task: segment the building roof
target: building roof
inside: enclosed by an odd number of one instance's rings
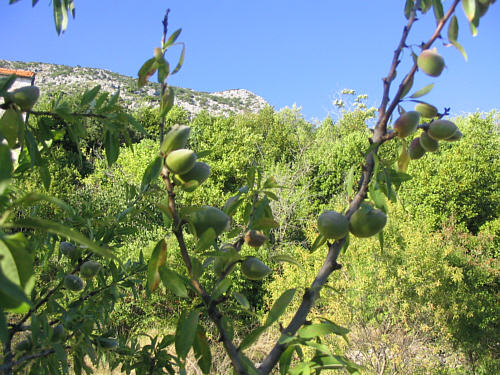
[[[8,69],[4,68],[0,68],[0,75],[11,75],[13,74],[19,77],[32,78],[35,74],[34,72],[25,70]]]

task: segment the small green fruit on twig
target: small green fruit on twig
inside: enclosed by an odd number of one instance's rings
[[[71,275],[66,275],[63,282],[64,286],[69,290],[74,291],[76,292],[81,290],[84,288],[84,284],[82,280],[78,276],[69,274]]]
[[[165,136],[165,138],[159,150],[165,155],[175,150],[182,149],[186,146],[189,137],[190,131],[190,127],[185,125],[174,125],[168,132]]]
[[[375,208],[368,204],[361,204],[357,211],[351,216],[349,226],[350,232],[354,235],[358,237],[363,238],[370,237],[376,234],[382,230],[386,224],[387,220],[387,216],[384,212],[380,210]]]
[[[430,104],[426,103],[417,103],[415,106],[415,110],[419,112],[420,113],[422,117],[430,119],[436,117],[438,113],[438,109],[434,106]]]
[[[438,77],[441,73],[445,65],[444,60],[440,54],[438,53],[436,48],[431,49],[433,50],[427,49],[422,51],[419,56],[417,60],[417,64],[420,69],[425,73],[433,77]]]
[[[188,172],[184,174],[174,176],[174,181],[181,186],[182,189],[187,192],[192,192],[205,181],[207,180],[210,174],[210,166],[203,162],[195,162],[193,168]]]
[[[420,113],[416,111],[409,111],[402,114],[396,121],[394,125],[394,129],[398,136],[402,138],[406,137],[416,131],[418,124],[420,120]]]
[[[59,243],[59,246],[60,252],[71,259],[73,259],[77,258],[80,252],[78,248],[73,244],[69,242],[63,241]]]
[[[321,235],[328,239],[340,239],[346,236],[349,230],[349,222],[345,216],[337,212],[329,210],[325,210],[318,218],[318,229]]]
[[[411,143],[408,149],[408,154],[410,158],[410,159],[414,160],[419,159],[424,156],[425,152],[426,152],[424,148],[421,145],[420,141],[420,137],[416,137]]]
[[[192,150],[188,149],[179,149],[174,151],[170,152],[166,158],[166,164],[169,170],[174,173],[182,175],[189,172],[193,168],[197,158],[196,154]]]
[[[245,277],[251,280],[261,280],[270,273],[271,273],[271,269],[262,262],[257,258],[252,256],[248,257],[242,262],[241,269],[242,272]]]
[[[429,136],[427,132],[424,132],[420,135],[419,140],[420,144],[423,149],[427,152],[434,152],[438,150],[439,146],[438,141]]]
[[[83,263],[80,269],[80,273],[83,278],[89,279],[94,277],[99,271],[101,267],[100,263],[91,260],[84,263]]]
[[[456,125],[452,122],[444,119],[440,119],[432,122],[429,126],[428,134],[436,140],[446,140],[454,135],[454,134],[458,129]]]
[[[8,93],[7,98],[6,96],[7,101],[13,102],[20,107],[22,111],[27,111],[31,110],[37,101],[39,97],[40,91],[37,86],[26,86],[17,89],[12,92]]]
[[[246,244],[251,247],[255,247],[257,248],[261,246],[266,242],[267,238],[262,232],[254,230],[250,230],[246,232],[244,239]]]
[[[210,228],[212,228],[217,236],[229,228],[230,224],[230,217],[218,208],[206,206],[198,209],[190,215],[190,221],[193,225],[197,236],[201,237],[204,232]]]

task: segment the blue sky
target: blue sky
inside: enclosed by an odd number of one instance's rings
[[[404,0],[352,1],[238,0],[124,0],[118,1],[76,0],[76,20],[71,20],[65,35],[57,36],[52,18],[52,9],[48,0],[42,0],[32,9],[30,0],[22,0],[12,6],[5,0],[0,3],[0,22],[3,32],[0,59],[32,61],[103,68],[134,77],[142,63],[152,55],[154,47],[159,46],[162,29],[161,21],[166,9],[170,7],[169,32],[182,27],[180,40],[186,43],[186,61],[181,71],[168,82],[174,85],[209,92],[243,87],[263,97],[277,109],[297,103],[306,119],[322,119],[330,112],[336,112],[332,102],[343,88],[353,89],[360,94],[369,94],[368,105],[378,106],[382,93],[382,77],[386,75],[406,20],[403,15]],[[439,78],[430,78],[421,73],[416,76],[413,91],[432,82],[436,83],[433,92],[422,98],[441,108],[450,107],[453,114],[482,110],[500,109],[500,47],[500,5],[495,4],[481,20],[478,37],[472,38],[460,7],[458,14],[460,27],[459,40],[470,56],[467,63],[455,48],[445,48],[442,41],[436,44],[448,67]],[[417,45],[427,39],[435,22],[432,10],[418,21],[409,41],[418,52]],[[403,78],[406,65],[403,61],[398,76]],[[177,56],[173,54],[166,57],[173,63]],[[414,106],[408,103],[403,107],[410,109]]]

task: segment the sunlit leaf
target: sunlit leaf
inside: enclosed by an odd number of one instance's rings
[[[317,238],[316,238],[309,251],[312,253],[313,252],[317,250],[317,249],[325,244],[327,240],[326,237],[325,237],[320,234],[319,234]]]
[[[461,45],[457,42],[453,42],[452,45],[460,51],[463,56],[466,62],[468,60],[468,56],[465,50],[462,45]]]
[[[305,270],[302,264],[295,259],[295,258],[288,255],[282,254],[278,255],[277,255],[270,257],[270,260],[274,262],[284,262],[292,264],[297,266],[301,269],[305,271]]]
[[[165,49],[172,45],[176,41],[180,34],[182,30],[183,29],[179,29],[174,32],[173,32],[169,38],[165,43],[163,47]]]
[[[237,301],[246,309],[248,310],[250,308],[250,304],[247,298],[242,294],[238,292],[234,292],[233,290],[232,294]]]
[[[410,96],[410,98],[417,98],[425,95],[430,92],[433,88],[434,87],[434,83],[432,83],[428,85],[417,91]]]
[[[164,265],[166,257],[167,249],[165,239],[161,239],[156,245],[151,255],[151,257],[148,263],[147,278],[147,289],[150,293],[156,290],[159,284],[160,280],[159,268]]]
[[[282,294],[275,302],[270,310],[265,322],[265,326],[269,326],[272,324],[283,314],[295,295],[296,289],[289,289]]]
[[[432,0],[432,4],[436,20],[439,21],[444,17],[444,13],[442,4],[441,0]]]
[[[448,28],[448,38],[451,43],[455,42],[457,41],[459,28],[458,21],[456,15],[453,15],[453,16],[450,21]]]
[[[170,289],[173,293],[179,297],[184,298],[188,298],[188,293],[184,282],[180,276],[176,272],[171,270],[167,267],[163,265],[159,268],[158,272],[159,271],[162,282],[166,288]]]
[[[476,11],[476,0],[462,0],[462,6],[465,14],[468,20],[469,20],[471,23],[474,18]]]
[[[172,72],[171,74],[173,75],[177,73],[181,68],[184,62],[185,54],[185,47],[183,44],[181,54],[179,58],[179,60],[175,68]]]
[[[156,180],[159,176],[163,165],[163,159],[159,156],[158,156],[148,165],[143,175],[143,177],[141,183],[141,189],[140,187],[141,192],[145,192],[151,183],[152,182]]]

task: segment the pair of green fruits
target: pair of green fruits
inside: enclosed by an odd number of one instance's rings
[[[241,271],[244,277],[250,280],[260,280],[267,276],[271,271],[271,269],[259,259],[253,256],[249,256],[243,259],[236,249],[231,244],[226,244],[221,247],[221,254],[215,258],[214,265],[214,273],[219,276],[224,273],[229,274],[233,270],[237,263],[241,262]]]
[[[197,156],[193,150],[185,149],[190,133],[190,127],[183,125],[174,125],[166,135],[160,149],[161,153],[166,156],[165,161],[167,167],[174,175],[174,180],[184,191],[191,192],[201,185],[205,181],[207,180],[210,174],[210,166],[203,162],[197,161]]]
[[[362,203],[358,209],[349,220],[343,215],[335,211],[330,210],[326,210],[318,217],[318,229],[321,235],[328,239],[333,239],[337,240],[345,237],[350,232],[357,237],[364,238],[373,236],[382,230],[386,224],[387,220],[386,214],[382,211],[366,203]]]
[[[101,264],[98,262],[92,260],[88,260],[80,266],[80,276],[85,279],[91,279],[97,275],[101,268]],[[84,287],[84,282],[78,275],[69,274],[64,277],[63,284],[66,289],[77,292],[77,291],[81,291]],[[73,244],[69,242],[62,241],[59,246],[61,253],[66,256],[74,260],[80,255],[80,250]]]

